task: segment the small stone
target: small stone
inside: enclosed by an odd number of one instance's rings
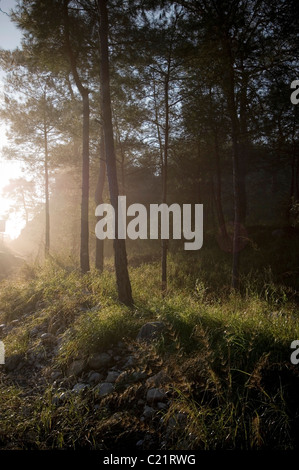
[[[82,392],[89,388],[89,385],[87,384],[82,383],[78,383],[73,387],[72,391],[78,393]]]
[[[162,402],[158,402],[157,404],[157,408],[160,410],[164,410],[167,409],[167,404],[166,404]]]
[[[62,376],[62,375],[61,371],[53,371],[51,374],[51,378],[54,382],[55,381]]]
[[[102,397],[109,394],[113,392],[114,388],[114,386],[112,383],[108,383],[104,382],[97,386],[94,390],[99,397]]]
[[[124,366],[124,368],[126,368],[133,367],[135,364],[135,360],[134,356],[128,356],[127,360]]]
[[[116,371],[109,371],[107,376],[105,382],[115,383],[119,376],[120,376],[120,372]]]
[[[109,354],[105,353],[99,353],[89,357],[88,361],[88,365],[90,369],[100,369],[106,366],[108,366],[111,361],[111,357]]]
[[[149,403],[162,402],[166,397],[166,395],[164,391],[158,388],[152,388],[147,391],[146,400]]]
[[[54,396],[52,400],[52,404],[56,406],[58,406],[60,403],[60,398],[58,396]]]
[[[167,373],[163,370],[162,370],[156,374],[148,379],[145,384],[149,387],[159,387],[159,386],[170,382],[171,380]]]
[[[38,327],[35,327],[31,329],[29,333],[29,336],[32,337],[36,336],[38,335],[40,331]]]
[[[60,394],[59,399],[61,402],[65,402],[70,396],[71,395],[70,391],[66,391],[64,392],[63,392]]]
[[[143,412],[143,416],[147,419],[151,418],[154,414],[155,412],[154,408],[151,407],[146,405]]]
[[[101,374],[97,372],[91,372],[88,377],[88,383],[92,385],[95,385],[99,383],[103,378],[102,374]]]
[[[179,412],[177,413],[169,419],[168,424],[168,431],[171,431],[178,428],[178,427],[182,427],[186,426],[187,420],[188,419],[187,414],[182,412]]]
[[[9,372],[10,372],[18,368],[22,362],[23,358],[23,355],[21,354],[15,354],[7,358],[6,359],[5,366],[5,370]]]
[[[75,360],[70,366],[68,371],[68,375],[71,375],[78,376],[82,374],[85,368],[85,361],[82,359],[78,359],[80,360]]]
[[[52,343],[56,342],[56,338],[53,334],[49,333],[43,333],[40,338],[43,343],[46,344],[54,344]]]

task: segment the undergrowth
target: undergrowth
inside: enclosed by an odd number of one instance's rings
[[[14,325],[5,337],[6,354],[25,353],[33,345],[30,331],[41,324],[50,332],[59,330],[60,346],[52,365],[53,370],[66,367],[72,360],[106,350],[121,340],[131,345],[137,353],[136,369],[154,372],[164,369],[173,377],[167,388],[170,395],[169,406],[152,422],[140,422],[137,404],[145,384],[137,383],[124,390],[120,387],[117,393],[98,402],[91,390],[82,395],[69,397],[63,406],[54,407],[52,385],[48,385],[41,396],[35,394],[28,403],[21,386],[4,383],[5,373],[1,371],[1,423],[0,446],[4,448],[88,448],[93,449],[126,448],[145,436],[150,436],[156,448],[181,449],[287,449],[298,448],[299,407],[295,398],[299,383],[297,367],[290,363],[290,343],[299,336],[297,293],[292,286],[283,284],[269,266],[261,270],[248,269],[242,280],[241,293],[233,293],[221,277],[229,275],[228,264],[217,263],[214,257],[193,260],[179,255],[168,257],[169,282],[167,295],[161,299],[160,286],[160,265],[156,261],[129,269],[135,303],[131,310],[118,303],[113,270],[109,263],[103,274],[93,271],[85,275],[52,259],[42,266],[25,266],[16,279],[2,281],[0,297],[0,323]],[[162,320],[166,326],[164,334],[148,348],[134,341],[141,325],[150,320]]]

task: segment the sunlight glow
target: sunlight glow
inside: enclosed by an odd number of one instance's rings
[[[7,219],[6,225],[6,229],[4,237],[8,237],[11,239],[17,238],[25,224],[24,220],[17,214],[13,213],[9,214],[10,209],[15,205],[14,201],[8,198],[4,197],[2,192],[4,187],[9,184],[10,180],[20,177],[23,173],[22,172],[22,166],[20,162],[14,161],[8,161],[3,158],[1,151],[2,146],[6,144],[5,126],[0,126],[0,195],[0,220]]]

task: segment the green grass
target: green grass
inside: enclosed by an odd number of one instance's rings
[[[161,339],[148,348],[140,346],[138,367],[167,368],[175,378],[171,386],[172,399],[170,408],[162,414],[159,423],[142,425],[132,413],[132,402],[138,401],[138,388],[132,388],[99,408],[95,414],[95,400],[92,394],[70,398],[64,406],[57,408],[52,404],[53,389],[49,386],[42,397],[35,396],[29,405],[18,387],[5,386],[1,387],[1,447],[9,443],[17,448],[97,448],[111,446],[118,435],[127,436],[125,429],[134,429],[136,435],[162,435],[172,422],[168,445],[172,449],[281,449],[298,448],[299,410],[296,394],[299,384],[297,367],[290,363],[290,343],[299,337],[298,306],[298,291],[294,281],[297,270],[295,253],[298,241],[294,241],[292,255],[282,252],[282,261],[278,263],[277,246],[261,250],[252,242],[242,254],[242,271],[241,290],[238,294],[230,290],[230,256],[208,245],[205,251],[194,256],[180,253],[169,255],[168,266],[169,282],[167,295],[162,299],[160,291],[160,265],[156,261],[129,268],[135,304],[131,310],[118,303],[112,262],[107,262],[105,271],[102,275],[94,271],[82,276],[78,270],[53,259],[42,266],[27,266],[17,279],[2,282],[0,297],[0,323],[7,323],[19,318],[20,323],[13,327],[6,339],[7,355],[20,351],[24,356],[35,340],[29,335],[32,328],[41,325],[48,331],[58,322],[60,326],[61,347],[52,365],[53,369],[65,368],[73,359],[109,349],[112,345],[123,339],[133,344],[138,330],[143,323],[152,320],[163,320],[167,327]],[[184,426],[174,424],[179,416],[184,415]],[[12,416],[17,425],[11,423]]]

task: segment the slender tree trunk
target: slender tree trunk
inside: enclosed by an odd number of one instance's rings
[[[119,130],[117,117],[116,116],[114,120],[115,124],[115,136],[120,152],[120,158],[121,178],[121,194],[124,195],[126,194],[125,179],[125,154],[121,137]]]
[[[168,167],[168,156],[169,134],[169,75],[165,79],[165,129],[164,150],[162,170],[162,203],[167,204],[167,189]],[[163,239],[162,242],[161,270],[162,271],[161,282],[161,288],[163,296],[167,293],[167,260],[168,244],[168,240]]]
[[[289,226],[291,222],[291,211],[294,203],[298,202],[299,196],[299,160],[298,153],[296,147],[296,141],[295,136],[297,124],[296,120],[296,116],[294,114],[294,120],[292,132],[292,152],[291,171],[290,194],[289,202],[287,212],[287,222]]]
[[[232,289],[239,289],[239,268],[240,230],[241,210],[240,187],[239,149],[239,125],[235,97],[235,81],[232,54],[228,38],[224,37],[224,45],[227,53],[228,63],[228,75],[225,89],[228,108],[232,129],[232,149],[233,185],[234,207],[234,222],[233,245],[232,276]]]
[[[48,134],[47,130],[45,112],[44,114],[44,169],[45,191],[45,257],[47,258],[49,254],[50,248],[50,221],[49,200],[49,183],[48,160],[49,157],[48,152]]]
[[[82,85],[77,69],[76,60],[74,56],[70,41],[68,9],[69,0],[64,0],[64,17],[65,39],[65,45],[69,60],[72,73],[77,87],[82,98],[83,108],[83,119],[82,142],[82,181],[81,204],[81,228],[80,251],[80,266],[83,273],[90,271],[89,253],[89,117],[90,113],[89,106],[89,90]]]
[[[101,130],[100,153],[100,165],[95,195],[95,202],[97,206],[103,203],[103,192],[105,183],[106,169],[105,151],[104,140],[103,126],[101,126]],[[103,272],[104,264],[104,240],[101,240],[96,237],[96,246],[95,267],[99,272]]]
[[[87,272],[90,270],[89,255],[89,113],[90,115],[89,106],[89,95],[87,90],[83,94],[83,139],[82,162],[82,189],[81,196],[82,194],[81,203],[81,234],[80,257],[80,264],[82,272]]]
[[[198,140],[197,145],[197,154],[198,162],[196,174],[197,175],[196,180],[196,191],[195,191],[197,196],[196,198],[196,202],[200,204],[202,203],[202,192],[203,194],[202,187],[202,180],[201,161],[201,149],[200,140]]]
[[[115,265],[118,295],[119,300],[130,307],[133,303],[131,288],[127,265],[127,259],[125,239],[118,239],[118,199],[119,193],[117,175],[116,161],[112,120],[110,88],[109,60],[108,49],[108,19],[107,4],[106,0],[97,0],[99,15],[100,65],[100,74],[102,101],[102,113],[105,141],[105,147],[107,171],[111,203],[115,211],[115,234],[114,247]]]
[[[248,157],[249,142],[248,139],[247,116],[247,106],[248,78],[248,74],[244,69],[243,62],[242,58],[242,64],[241,68],[242,72],[242,77],[240,95],[240,132],[239,155],[239,187],[240,209],[240,223],[244,224],[246,220],[247,210],[246,178],[246,169]]]
[[[214,133],[215,145],[216,177],[216,181],[215,202],[217,215],[220,232],[221,234],[222,242],[227,249],[229,249],[230,240],[229,239],[226,227],[225,219],[224,217],[222,203],[222,194],[221,167],[220,160],[219,147],[217,131],[215,129]]]

